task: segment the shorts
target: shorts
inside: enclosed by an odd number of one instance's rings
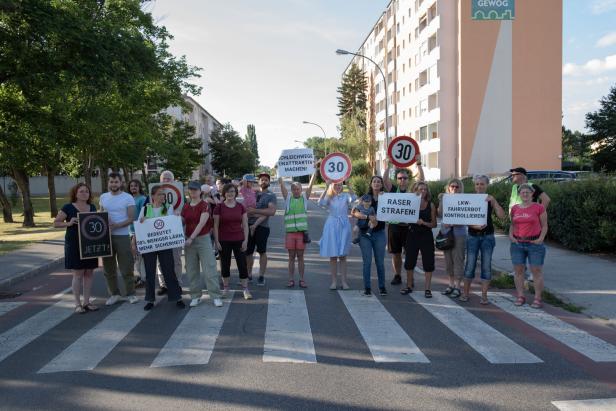
[[[513,265],[525,265],[527,260],[531,266],[543,266],[546,253],[546,248],[544,244],[535,244],[527,242],[520,242],[516,243],[511,243],[510,248],[511,258]]]
[[[398,224],[389,224],[388,233],[388,247],[389,253],[394,254],[401,254],[406,245],[406,241],[409,229],[408,225],[402,226]]]
[[[304,232],[292,232],[286,233],[285,240],[285,248],[288,250],[303,250],[307,247],[304,242]]]
[[[270,232],[270,227],[257,226],[254,235],[249,235],[247,246],[246,255],[249,256],[253,255],[255,250],[260,254],[266,253],[267,246],[267,242]]]

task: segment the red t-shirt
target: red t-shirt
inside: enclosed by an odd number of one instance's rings
[[[244,241],[244,234],[242,226],[242,218],[246,211],[244,207],[241,203],[237,202],[234,208],[230,208],[223,202],[215,207],[213,215],[219,216],[219,241]]]
[[[184,218],[186,227],[186,234],[189,238],[191,236],[199,223],[201,214],[210,212],[208,203],[204,201],[200,201],[199,203],[194,206],[190,206],[190,202],[185,203],[181,213],[181,216]],[[212,216],[209,217],[205,225],[201,230],[198,236],[202,236],[207,234],[210,232],[213,225],[213,221]]]
[[[532,203],[529,207],[524,208],[519,205],[514,205],[511,211],[511,219],[514,224],[513,236],[518,238],[525,237],[533,237],[541,235],[541,229],[540,216],[545,210],[543,205],[536,203]]]

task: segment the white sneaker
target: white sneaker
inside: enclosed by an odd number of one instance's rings
[[[223,303],[221,299],[219,298],[215,298],[213,301],[214,306],[217,307],[222,307],[223,305]]]
[[[201,299],[199,298],[193,298],[190,303],[190,307],[195,307],[199,305],[201,301]]]
[[[135,295],[130,295],[132,296],[128,296],[128,301],[130,304],[134,304],[138,302],[139,302],[139,298]]]
[[[243,295],[246,300],[248,300],[252,299],[252,295],[248,289],[247,288],[243,290]]]
[[[114,305],[115,304],[119,301],[120,297],[119,295],[111,295],[113,296],[109,297],[105,304],[108,306]]]

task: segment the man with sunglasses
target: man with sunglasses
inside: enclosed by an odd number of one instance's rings
[[[523,203],[518,193],[518,187],[523,184],[529,183],[535,191],[533,193],[532,201],[543,205],[546,211],[551,200],[549,196],[537,185],[528,181],[526,168],[521,167],[517,167],[509,170],[511,174],[512,188],[509,204],[509,213],[514,205]]]
[[[394,277],[391,282],[392,286],[401,284],[402,255],[402,251],[405,247],[408,229],[409,224],[390,221],[388,224],[388,250],[392,257],[392,264],[394,271]],[[394,184],[390,179],[390,171],[391,165],[388,166],[384,174],[384,184],[386,192],[395,193],[406,193],[409,189],[409,185],[410,179],[409,170],[405,169],[400,169],[396,171],[396,183]],[[418,175],[414,176],[415,181],[424,181],[424,174],[419,156],[416,163]]]

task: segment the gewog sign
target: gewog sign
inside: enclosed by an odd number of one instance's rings
[[[515,19],[515,0],[472,0],[472,19],[477,20],[511,20]]]

